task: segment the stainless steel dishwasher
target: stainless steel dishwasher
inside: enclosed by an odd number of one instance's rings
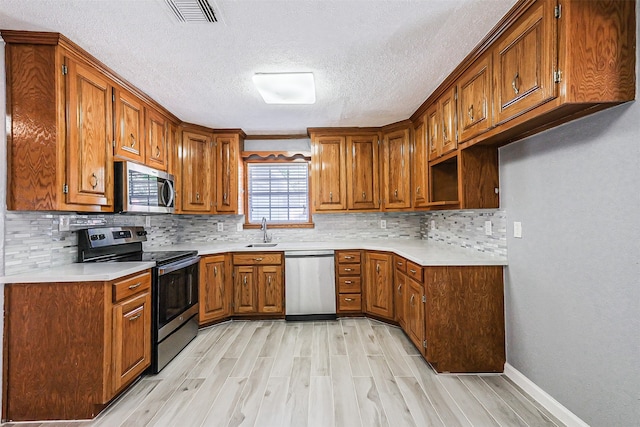
[[[285,251],[285,299],[286,305],[285,316],[286,320],[330,320],[336,318],[335,272],[334,265],[334,250],[301,250],[299,251]]]

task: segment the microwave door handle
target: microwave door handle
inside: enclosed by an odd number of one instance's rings
[[[163,204],[163,206],[167,206],[168,207],[172,205],[174,200],[175,191],[172,184],[170,180],[165,180],[163,183],[162,187],[162,191],[160,193],[160,197]],[[165,189],[166,188],[168,189],[167,194],[168,192],[168,199],[165,199],[164,195]]]

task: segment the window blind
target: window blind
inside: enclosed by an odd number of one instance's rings
[[[247,164],[248,172],[248,195],[249,223],[260,223],[263,217],[270,223],[305,223],[309,221],[308,210],[308,163],[251,163]]]

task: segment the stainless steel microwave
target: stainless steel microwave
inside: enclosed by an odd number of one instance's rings
[[[175,199],[174,176],[165,172],[131,162],[118,160],[115,164],[114,191],[115,211],[119,213],[173,213],[175,209]]]

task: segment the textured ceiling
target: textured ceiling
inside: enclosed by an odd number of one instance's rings
[[[178,22],[163,0],[0,0],[0,28],[60,32],[88,51],[184,121],[215,128],[242,128],[248,134],[306,133],[306,127],[345,126],[380,126],[408,118],[513,5],[515,0],[211,0],[220,22],[202,24]],[[280,72],[284,71],[313,71],[316,80],[317,102],[313,105],[291,106],[265,104],[251,82],[254,72]]]

